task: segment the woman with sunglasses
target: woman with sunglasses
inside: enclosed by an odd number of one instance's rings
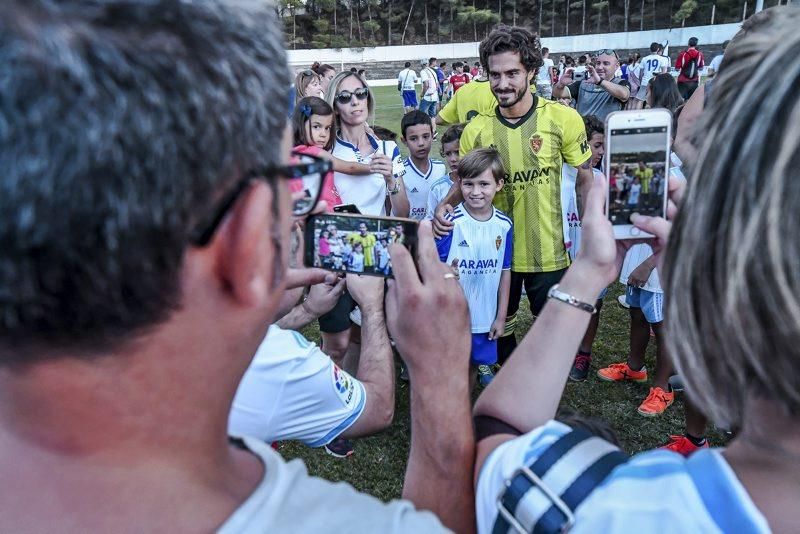
[[[295,79],[296,97],[296,101],[309,96],[313,96],[323,98],[323,92],[320,76],[311,69],[305,69],[297,74]]]

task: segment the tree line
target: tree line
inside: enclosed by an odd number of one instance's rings
[[[286,40],[290,48],[356,48],[393,45],[428,44],[479,41],[498,23],[524,26],[544,37],[634,31],[676,27],[737,22],[754,11],[756,0],[279,0],[277,9],[284,23]],[[765,0],[764,7],[770,7],[788,0]]]

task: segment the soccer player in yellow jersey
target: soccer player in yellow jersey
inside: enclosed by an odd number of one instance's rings
[[[591,153],[582,119],[575,110],[552,101],[537,98],[529,88],[542,64],[540,41],[537,36],[522,28],[499,26],[480,44],[480,57],[489,78],[489,84],[498,104],[492,114],[476,116],[466,127],[459,143],[462,155],[475,148],[493,146],[499,151],[507,174],[503,190],[494,199],[495,206],[513,219],[514,227],[511,286],[505,335],[499,341],[498,351],[499,361],[504,361],[516,346],[514,331],[523,283],[534,315],[538,315],[545,303],[548,290],[559,281],[570,262],[564,242],[561,199],[561,169],[564,162],[578,168],[577,187],[579,199],[592,183],[593,176],[590,165]],[[460,194],[452,189],[437,211],[435,225],[438,231],[449,229],[440,215],[444,204],[455,205],[461,201]]]
[[[364,263],[364,267],[374,267],[374,248],[377,241],[375,234],[368,233],[366,224],[362,222],[359,225],[359,232],[349,235],[348,239],[353,246],[359,244],[363,246]]]
[[[645,194],[649,193],[649,186],[650,182],[654,175],[654,171],[646,166],[644,162],[639,162],[638,167],[634,172],[634,176],[639,178],[641,186],[641,193]]]

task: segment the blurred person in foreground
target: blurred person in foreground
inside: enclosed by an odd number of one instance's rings
[[[791,178],[800,161],[797,134],[799,63],[784,73],[786,82],[777,89],[768,77],[750,77],[751,83],[742,86],[741,80],[755,72],[774,72],[800,45],[795,20],[782,17],[768,33],[748,35],[730,49],[697,132],[698,154],[687,188],[683,182],[671,181],[669,219],[634,216],[634,224],[657,237],[651,241],[658,255],[664,253],[665,291],[672,301],[666,312],[667,343],[695,405],[721,427],[741,429],[725,449],[701,449],[688,458],[667,450],[645,452],[618,464],[575,510],[572,531],[587,531],[603,524],[607,532],[670,529],[705,532],[794,532],[800,519],[796,504],[800,494],[800,361],[796,355],[800,334],[800,272],[796,267],[800,257],[800,240],[786,237],[800,225],[800,182]],[[478,532],[498,531],[498,501],[506,498],[505,482],[515,479],[518,468],[537,463],[571,428],[553,421],[573,355],[591,315],[584,309],[551,299],[525,339],[477,402],[474,410],[478,423],[477,502]],[[603,213],[605,187],[597,179],[587,201],[582,252],[563,278],[558,291],[574,296],[577,302],[589,302],[617,274],[626,242],[614,242],[610,224]],[[528,530],[549,514],[550,501],[527,491],[527,485],[515,491],[516,501],[545,505],[525,507],[525,516],[515,515]],[[620,453],[600,440],[589,447],[603,459]],[[546,475],[544,485],[569,500]],[[747,139],[747,143],[731,143],[730,139]],[[559,523],[567,515],[555,513]]]
[[[468,315],[461,289],[438,259],[428,224],[420,228],[419,274],[402,246],[391,249],[395,275],[387,293],[388,325],[412,375],[412,441],[403,496],[410,500],[385,504],[350,487],[309,477],[301,461],[285,462],[261,440],[248,438],[229,444],[225,428],[235,390],[289,287],[323,281],[327,272],[287,269],[292,215],[302,215],[291,204],[286,179],[306,172],[300,163],[289,164],[285,106],[290,80],[277,16],[271,7],[255,2],[80,1],[55,3],[13,1],[0,3],[0,138],[0,246],[0,481],[14,481],[14,489],[0,494],[0,532],[212,531],[235,532],[346,530],[439,531],[444,527],[431,512],[416,512],[413,505],[435,512],[448,527],[462,532],[473,529],[471,477],[473,449],[467,388]],[[442,330],[457,333],[440,347]],[[442,314],[435,327],[427,318]],[[427,357],[436,345],[437,359]]]

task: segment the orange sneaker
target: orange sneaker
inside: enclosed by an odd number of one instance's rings
[[[614,363],[605,368],[599,369],[597,372],[597,376],[602,380],[616,382],[624,381],[645,382],[647,379],[647,372],[645,368],[640,371],[636,371],[630,368],[626,361],[621,363]]]
[[[687,457],[696,451],[702,448],[709,448],[708,440],[706,440],[702,446],[697,446],[689,439],[683,435],[670,435],[670,442],[662,447],[664,449],[673,451]]]
[[[662,414],[669,406],[673,404],[675,395],[674,392],[667,392],[659,387],[651,387],[647,397],[638,408],[639,414],[646,416],[654,416]]]

